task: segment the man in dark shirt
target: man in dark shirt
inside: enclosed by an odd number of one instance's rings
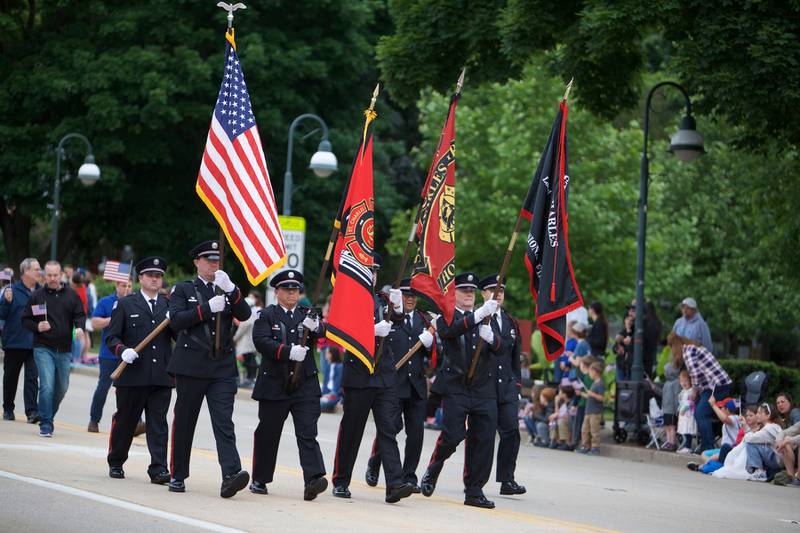
[[[25,328],[33,332],[33,351],[39,375],[39,389],[38,412],[40,419],[40,437],[53,437],[53,419],[68,389],[73,333],[74,328],[76,339],[82,340],[84,334],[83,329],[86,319],[83,304],[75,291],[61,283],[62,270],[59,262],[52,260],[45,264],[45,286],[33,292],[23,313],[22,323]]]

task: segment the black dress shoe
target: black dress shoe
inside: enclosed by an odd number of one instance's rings
[[[161,472],[150,476],[151,482],[152,484],[163,485],[170,483],[170,473],[166,471]]]
[[[3,416],[3,420],[10,421],[14,421],[15,419],[15,414],[11,411],[4,411]]]
[[[388,503],[397,503],[402,499],[408,497],[413,493],[414,485],[409,483],[405,483],[397,487],[391,489],[387,489],[385,501]]]
[[[228,498],[232,497],[247,486],[250,480],[249,472],[241,470],[239,472],[226,476],[221,485],[220,496],[223,498]]]
[[[264,495],[268,494],[268,489],[266,483],[261,482],[253,480],[249,487],[250,492],[257,494]]]
[[[318,495],[326,490],[328,486],[327,478],[321,476],[317,478],[313,479],[305,485],[304,492],[304,501],[311,501],[315,499]]]
[[[123,468],[119,466],[112,466],[110,467],[109,468],[109,477],[116,479],[123,479],[125,478],[125,474]]]
[[[372,468],[368,466],[365,474],[365,478],[366,482],[369,486],[373,487],[377,486],[379,478],[379,473],[377,469]]]
[[[514,480],[508,482],[504,482],[501,484],[500,495],[520,495],[526,493],[526,487],[517,484]]]
[[[334,486],[332,490],[332,495],[335,497],[349,499],[351,498],[351,493],[346,486]]]
[[[414,484],[413,483],[413,488],[412,492],[413,494],[417,494],[421,493],[420,487],[418,485]]]
[[[170,479],[168,486],[168,490],[171,492],[182,493],[186,491],[185,485],[184,481],[175,479]]]
[[[34,413],[27,416],[27,423],[31,424],[35,424],[39,422],[40,418],[38,414]]]
[[[495,505],[493,501],[488,500],[483,494],[478,496],[465,496],[464,505],[477,507],[485,509],[494,509]]]
[[[420,482],[420,491],[424,496],[429,497],[433,494],[436,486],[436,480],[430,472],[427,469]]]

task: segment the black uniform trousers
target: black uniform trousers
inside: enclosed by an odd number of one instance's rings
[[[417,484],[416,470],[419,464],[423,445],[424,426],[427,400],[418,396],[416,390],[412,388],[410,398],[399,399],[399,408],[396,416],[395,427],[397,435],[405,427],[406,438],[403,461],[403,482]],[[378,438],[376,437],[373,442],[372,452],[368,464],[371,469],[380,470],[381,460]]]
[[[478,496],[483,494],[482,488],[489,479],[493,460],[495,434],[497,426],[497,400],[493,398],[478,398],[463,394],[447,394],[443,400],[443,429],[438,438],[428,468],[436,481],[446,460],[454,453],[461,441],[465,440],[465,462],[463,475],[466,496]]]
[[[517,458],[520,446],[521,439],[519,429],[518,413],[519,405],[518,401],[498,403],[497,430],[500,438],[498,446],[496,474],[496,481],[501,483],[513,481]]]
[[[3,374],[3,411],[8,412],[13,412],[15,408],[15,399],[20,373],[24,365],[23,395],[26,415],[30,416],[37,413],[38,407],[37,399],[38,393],[38,373],[32,349],[19,349],[9,348],[4,350]]]
[[[289,413],[291,413],[305,484],[325,474],[323,457],[317,440],[318,430],[317,424],[321,413],[319,397],[296,394],[285,400],[259,400],[259,423],[254,433],[253,472],[253,480],[265,483],[272,482],[276,464],[278,449],[284,424]]]
[[[189,465],[193,438],[200,409],[204,398],[207,403],[210,416],[223,478],[241,470],[241,463],[236,447],[234,427],[232,419],[234,400],[237,391],[236,377],[218,378],[198,378],[181,375],[176,375],[176,388],[177,394],[172,429],[172,439],[170,469],[173,478],[182,481],[189,477]]]
[[[380,456],[384,467],[386,488],[395,488],[403,484],[403,472],[396,440],[396,419],[399,408],[396,390],[393,386],[386,388],[344,388],[343,413],[338,435],[332,482],[334,486],[349,486],[354,465],[370,410],[372,411],[375,422]]]
[[[133,386],[129,387],[117,386],[116,391],[117,411],[113,414],[109,443],[109,450],[107,458],[109,466],[123,466],[128,457],[135,430],[143,412],[146,414],[146,438],[151,458],[151,462],[148,468],[148,474],[152,477],[167,470],[167,455],[168,433],[167,414],[171,399],[171,388],[162,386]]]

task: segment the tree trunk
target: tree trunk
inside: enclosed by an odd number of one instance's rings
[[[9,265],[15,272],[15,278],[19,280],[19,265],[23,259],[30,256],[30,239],[31,219],[18,211],[13,204],[8,204],[4,198],[0,197],[0,229],[2,229],[3,241]]]

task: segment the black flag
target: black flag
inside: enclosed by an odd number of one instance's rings
[[[542,341],[547,359],[552,360],[559,356],[564,350],[567,313],[583,304],[573,271],[568,248],[568,158],[566,126],[567,118],[567,101],[562,101],[537,168],[521,213],[530,223],[525,259],[525,263],[530,275],[530,291],[536,303],[536,323],[542,334]]]

